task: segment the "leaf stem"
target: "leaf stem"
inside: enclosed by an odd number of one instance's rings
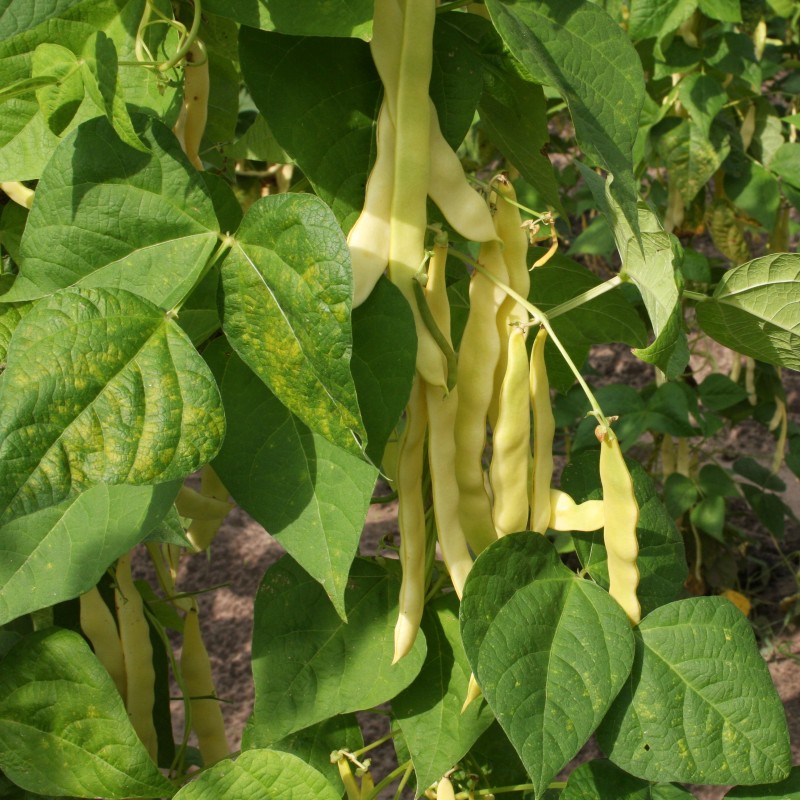
[[[410,760],[397,767],[374,786],[373,790],[365,800],[374,800],[379,796],[383,789],[390,785],[392,783],[399,777],[410,770],[413,766],[411,760]]]
[[[474,789],[470,791],[463,791],[456,794],[456,800],[468,800],[472,797],[483,796],[490,796],[501,793],[520,792],[532,791],[536,788],[534,784],[529,783],[527,784],[522,784],[498,787],[493,787],[482,789]]]
[[[183,305],[190,296],[207,275],[215,264],[222,259],[225,254],[237,243],[233,236],[229,234],[220,235],[220,241],[209,257],[206,263],[194,283],[190,291],[174,306],[166,314],[171,317],[177,317]]]
[[[186,36],[178,50],[171,58],[159,66],[159,71],[165,72],[179,64],[184,59],[196,40],[200,28],[202,12],[202,0],[194,0],[194,14],[191,26]]]
[[[617,275],[602,283],[550,309],[547,314],[548,318],[551,320],[576,308],[589,302],[594,299],[624,283],[625,279],[621,275]]]
[[[551,326],[548,315],[494,276],[475,260],[451,247],[450,253],[466,264],[472,267],[494,283],[507,294],[523,306],[531,315],[536,323],[543,326],[563,357],[585,394],[591,406],[591,415],[597,419],[598,423],[610,430],[610,425],[593,393]]]
[[[397,735],[398,731],[392,730],[390,732],[381,738],[357,750],[351,751],[351,755],[357,758],[373,749],[378,747]]]
[[[682,292],[682,295],[687,298],[695,301],[700,303],[709,301],[713,298],[705,294],[684,289]]]

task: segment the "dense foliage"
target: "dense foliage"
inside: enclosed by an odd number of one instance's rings
[[[0,797],[372,799],[390,787],[444,800],[498,794],[567,800],[692,796],[681,784],[733,785],[729,798],[798,797],[784,712],[736,591],[735,569],[745,535],[730,516],[729,501],[740,497],[776,540],[793,514],[781,497],[789,470],[800,477],[800,430],[788,412],[781,369],[800,370],[800,256],[790,253],[800,207],[798,0],[452,0],[202,0],[5,0],[0,3],[0,363]],[[250,513],[288,552],[264,574],[255,602],[252,647],[255,705],[238,753],[231,753],[201,631],[199,604],[176,580],[182,555],[207,550],[234,503]],[[388,492],[399,496],[399,558],[364,557],[358,548],[368,509]],[[593,345],[632,346],[650,380],[643,388],[606,381],[597,389],[585,363]],[[399,768],[374,777],[355,711],[388,708]],[[775,439],[772,463],[717,457],[714,441],[745,420]],[[554,780],[594,733],[605,756]],[[174,737],[169,692],[182,698],[183,732]],[[147,557],[156,582],[133,580],[132,562]]]

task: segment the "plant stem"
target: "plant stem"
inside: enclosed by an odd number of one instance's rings
[[[588,399],[592,409],[591,413],[601,425],[610,430],[610,425],[593,393],[558,337],[553,330],[547,314],[498,279],[472,258],[451,247],[450,253],[466,264],[472,267],[494,283],[507,294],[528,310],[535,322],[543,326],[563,357]]]
[[[402,792],[410,777],[413,770],[413,765],[411,761],[409,761],[406,768],[405,772],[397,788],[394,798],[394,800],[399,800],[402,794]]]
[[[194,14],[191,27],[181,46],[171,59],[161,64],[158,71],[165,72],[179,64],[185,57],[193,45],[198,35],[201,23],[202,9],[202,0],[194,0]]]
[[[470,791],[463,791],[456,794],[456,800],[467,800],[472,796],[487,796],[503,793],[532,791],[536,787],[531,783],[499,787],[492,787],[484,789],[477,789]],[[550,785],[554,788],[562,788],[559,786]]]
[[[694,300],[701,303],[706,302],[713,299],[707,295],[700,293],[684,289],[681,294],[688,299]]]
[[[399,777],[408,771],[413,766],[410,760],[396,768],[386,776],[377,784],[374,787],[368,798],[363,799],[366,800],[374,800],[378,797],[382,790],[391,784]]]
[[[381,738],[367,745],[360,749],[351,752],[351,755],[357,758],[373,749],[378,747],[392,738],[397,735],[397,731],[393,730]]]
[[[547,316],[551,320],[576,308],[615,288],[625,282],[621,275],[617,275],[600,284],[554,307],[549,310]]]

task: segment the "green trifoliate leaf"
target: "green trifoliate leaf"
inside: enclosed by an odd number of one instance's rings
[[[206,185],[184,156],[173,133],[158,121],[147,121],[143,136],[152,153],[136,151],[119,139],[107,120],[99,117],[80,126],[61,143],[43,173],[21,242],[19,276],[2,301],[32,300],[72,285],[124,288],[142,296],[165,309],[171,309],[188,294],[219,240],[218,223]]]
[[[170,509],[178,488],[173,482],[157,486],[97,485],[66,501],[18,518],[0,528],[0,625],[23,614],[75,597],[92,588],[102,576],[109,564],[143,539]]]
[[[321,587],[289,557],[285,556],[266,572],[256,598],[253,639],[252,662],[256,698],[253,721],[263,742],[273,742],[334,715],[373,707],[392,698],[409,685],[419,672],[425,658],[426,648],[424,635],[420,632],[410,653],[393,666],[394,630],[398,612],[399,579],[370,560],[356,559],[351,570],[345,596],[348,624],[343,623]]]
[[[109,121],[117,134],[123,142],[134,149],[144,152],[149,150],[138,137],[126,106],[121,83],[121,75],[119,71],[117,51],[113,40],[100,30],[96,35],[89,40],[84,48],[82,56],[82,73],[87,94]]]
[[[753,784],[781,780],[789,774],[791,756],[784,709],[756,644],[750,623],[739,610],[722,597],[702,597],[676,601],[651,612],[636,629],[636,656],[631,676],[598,732],[599,744],[612,761],[631,774],[647,780],[688,782],[703,784]]]
[[[357,454],[367,442],[351,374],[352,336],[350,315],[352,300],[350,257],[346,241],[330,209],[320,199],[312,195],[284,194],[262,198],[250,207],[223,262],[221,270],[223,292],[223,327],[232,347],[284,405],[311,428],[338,446]]]
[[[556,5],[542,0],[486,0],[493,22],[512,54],[521,62],[536,82],[555,87],[566,100],[575,125],[578,143],[587,154],[615,176],[613,193],[629,225],[636,229],[638,225],[636,209],[637,194],[632,165],[632,154],[645,93],[644,77],[640,59],[629,39],[615,21],[598,5],[577,0],[564,0]]]
[[[464,647],[481,690],[523,762],[534,784],[536,797],[542,797],[553,777],[581,748],[602,719],[628,676],[633,658],[634,644],[630,624],[621,607],[598,585],[579,578],[560,562],[558,555],[546,537],[527,532],[505,536],[479,556],[467,580],[461,606],[461,630]]]
[[[711,299],[697,305],[697,320],[704,332],[722,344],[736,351],[768,363],[800,371],[800,254],[781,253],[761,257],[726,272],[718,284]]]
[[[286,408],[232,350],[224,338],[215,341],[204,354],[219,383],[228,422],[225,440],[213,466],[237,503],[257,520],[325,590],[342,619],[346,619],[345,594],[349,570],[356,552],[378,473],[374,466],[314,433]]]
[[[296,756],[284,752],[262,749],[245,751],[235,760],[226,759],[217,763],[175,794],[173,800],[220,800],[224,798],[268,798],[272,800],[340,800],[340,795],[323,775]]]
[[[480,736],[495,720],[487,704],[475,699],[462,714],[462,707],[466,698],[471,669],[464,650],[459,629],[457,596],[452,593],[437,598],[426,605],[422,626],[428,649],[426,660],[414,683],[392,700],[392,707],[413,762],[419,791],[429,786],[462,758]]]
[[[409,305],[398,288],[386,278],[381,278],[366,301],[353,311],[353,348],[352,371],[358,395],[359,405],[368,435],[367,456],[376,464],[380,463],[387,443],[407,403],[416,369],[415,362],[417,344],[416,329]],[[385,334],[391,329],[391,337]]]
[[[218,451],[224,432],[224,419],[218,389],[208,368],[176,323],[150,302],[123,290],[69,289],[41,301],[16,327],[8,352],[8,363],[0,389],[0,523],[54,504],[95,483],[157,483],[183,477],[209,461]]]
[[[66,630],[50,628],[27,636],[4,656],[0,673],[0,769],[19,786],[40,795],[116,798],[145,797],[158,798],[171,795],[173,787],[160,773],[132,728],[122,701],[110,677],[80,635]]]

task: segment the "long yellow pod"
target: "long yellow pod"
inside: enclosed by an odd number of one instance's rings
[[[199,517],[194,518],[186,533],[187,537],[197,551],[201,551],[208,548],[219,530],[225,517],[232,507],[228,501],[229,493],[217,474],[209,464],[203,467],[201,474],[201,488],[200,495],[224,504],[228,509],[218,517],[204,518]]]
[[[428,193],[451,227],[466,239],[478,242],[490,241],[499,238],[489,209],[483,198],[470,184],[465,175],[459,159],[442,134],[435,105],[430,100],[430,154],[431,160]]]
[[[486,276],[476,271],[470,281],[470,311],[460,345],[458,368],[459,399],[455,430],[456,451],[455,472],[461,494],[460,517],[464,533],[471,548],[477,555],[497,538],[492,515],[491,502],[484,485],[482,460],[486,439],[486,421],[493,391],[493,379],[500,352],[501,344],[496,322],[498,311],[507,295]],[[500,243],[493,241],[481,244],[478,260],[483,267],[501,281],[507,284],[507,272]]]
[[[528,478],[530,455],[530,428],[529,367],[525,329],[517,327],[511,330],[509,338],[507,368],[500,392],[498,415],[492,441],[492,455],[489,476],[494,497],[493,512],[494,525],[499,536],[527,529],[529,506]]]
[[[533,429],[534,433],[532,477],[530,498],[531,508],[530,528],[535,532],[545,534],[551,517],[550,494],[553,471],[553,456],[552,452],[555,429],[555,422],[552,410],[544,353],[547,336],[546,329],[541,328],[535,338],[531,354],[530,371],[530,394],[533,413]]]
[[[82,630],[89,640],[98,659],[112,678],[121,697],[126,700],[126,686],[125,663],[119,633],[113,615],[98,591],[97,586],[80,596],[80,624]]]
[[[180,489],[175,501],[176,509],[181,516],[189,519],[206,520],[218,519],[225,516],[232,509],[232,504],[228,501],[205,495],[188,486],[184,485]]]
[[[522,227],[522,220],[519,209],[516,204],[516,195],[513,185],[504,175],[500,175],[493,181],[496,197],[496,208],[494,216],[494,225],[503,245],[503,256],[508,272],[508,285],[521,296],[527,298],[530,290],[530,274],[527,266],[528,236]],[[510,326],[516,323],[523,324],[528,321],[528,311],[512,297],[506,296],[497,316],[497,325],[502,345],[494,377],[494,392],[489,411],[489,421],[494,429],[497,420],[500,389],[505,375],[508,355],[507,348]]]
[[[203,45],[197,40],[187,52],[184,74],[184,98],[180,114],[173,130],[189,160],[199,170],[204,169],[199,154],[200,146],[207,121],[210,84],[208,59]]]
[[[604,530],[604,542],[607,553],[610,589],[609,593],[622,607],[634,626],[641,620],[641,610],[637,595],[639,572],[637,564],[638,550],[637,527],[639,516],[639,507],[635,498],[633,482],[623,457],[618,437],[608,428],[604,433],[600,447],[600,475],[606,524]]]
[[[425,384],[425,397],[429,422],[429,437],[428,454],[432,485],[433,505],[440,548],[457,596],[461,598],[465,581],[473,563],[464,535],[459,516],[460,493],[453,469],[456,456],[454,434],[458,403],[458,386],[445,396],[440,388]],[[450,308],[446,290],[445,273],[448,247],[445,236],[443,241],[436,241],[429,268],[426,297],[432,316],[448,342],[452,344],[450,333]]]
[[[394,167],[395,132],[384,100],[381,106],[377,120],[376,133],[377,155],[367,182],[363,209],[347,238],[351,256],[353,279],[353,308],[361,305],[367,298],[386,269],[389,261],[390,228]]]
[[[550,489],[550,518],[548,528],[557,531],[576,531],[589,532],[598,530],[604,526],[605,516],[603,500],[588,500],[578,505],[569,494],[558,489]]]
[[[157,757],[157,736],[153,720],[153,709],[155,701],[155,672],[153,664],[153,652],[142,598],[133,581],[131,573],[131,554],[127,553],[118,560],[115,573],[116,581],[115,596],[120,635],[126,674],[126,706],[131,724],[153,760]]]
[[[417,370],[426,382],[447,389],[447,368],[445,358],[422,319],[415,298],[412,284],[424,260],[427,223],[427,197],[430,168],[430,107],[428,94],[433,56],[432,40],[436,5],[429,0],[376,0],[373,27],[372,54],[384,87],[385,102],[395,129],[394,173],[390,218],[389,277],[401,290],[412,308],[417,332]]]
[[[424,501],[422,484],[423,474],[423,456],[427,419],[423,384],[418,374],[415,378],[406,412],[406,423],[401,439],[397,470],[398,520],[400,535],[400,560],[402,568],[402,579],[399,600],[399,610],[394,639],[395,643],[393,664],[411,650],[418,632],[424,607],[426,538]]]
[[[11,200],[24,208],[31,209],[35,195],[35,191],[26,186],[22,182],[16,181],[8,181],[6,182],[0,182],[0,188]]]
[[[205,767],[226,757],[230,751],[226,736],[220,704],[216,697],[209,657],[202,638],[197,607],[193,602],[184,619],[183,646],[181,657],[181,672],[191,708],[192,727],[197,735],[199,747]]]

